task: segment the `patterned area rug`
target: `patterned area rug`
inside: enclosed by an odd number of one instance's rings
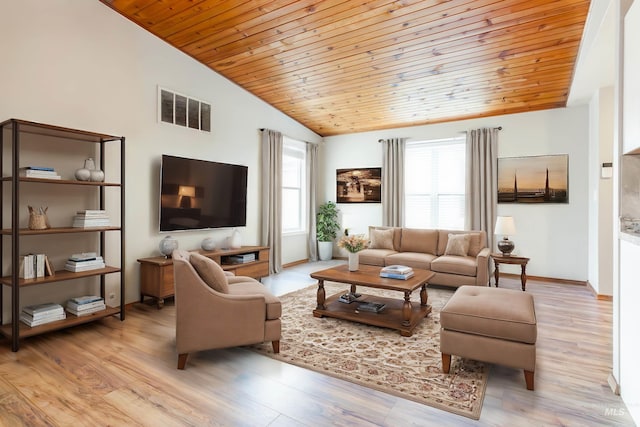
[[[439,315],[441,309],[452,294],[452,290],[428,288],[428,301],[433,307],[432,313],[417,326],[412,337],[403,337],[395,330],[369,326],[338,319],[313,317],[312,311],[316,306],[316,285],[280,297],[283,305],[282,328],[282,339],[280,345],[280,354],[273,355],[270,343],[248,347],[272,358],[316,371],[430,406],[474,419],[479,419],[486,388],[488,375],[488,366],[482,363],[453,356],[449,374],[443,374],[441,366],[441,354],[439,350]],[[348,285],[325,282],[327,296],[349,289]],[[398,292],[360,288],[368,294],[399,298],[403,295]],[[412,297],[412,301],[420,301],[417,290]]]

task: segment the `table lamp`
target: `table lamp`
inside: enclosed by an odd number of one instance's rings
[[[181,196],[180,203],[180,208],[191,208],[192,206],[191,199],[195,197],[195,192],[196,190],[194,186],[186,186],[180,185],[179,188],[178,195]]]
[[[503,239],[498,241],[497,244],[498,248],[505,256],[509,256],[513,250],[515,246],[513,242],[509,240],[508,236],[512,236],[516,234],[516,230],[514,221],[513,217],[509,216],[497,216],[496,223],[494,233],[496,235],[502,235]]]

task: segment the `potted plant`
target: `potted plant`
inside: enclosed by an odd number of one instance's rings
[[[324,261],[332,259],[333,249],[333,240],[336,238],[337,232],[340,228],[340,224],[338,222],[338,211],[337,206],[334,202],[328,201],[320,206],[317,213],[316,230],[316,234],[318,245],[319,258]]]

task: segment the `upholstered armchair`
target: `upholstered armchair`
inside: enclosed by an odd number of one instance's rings
[[[221,267],[212,260],[199,254],[178,250],[173,252],[176,316],[176,345],[178,356],[178,369],[184,369],[189,353],[204,350],[246,345],[271,341],[274,353],[278,353],[281,334],[281,304],[278,298],[269,293],[261,283],[249,277],[227,275]]]

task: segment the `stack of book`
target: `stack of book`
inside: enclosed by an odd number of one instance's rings
[[[227,257],[227,262],[234,264],[238,264],[250,262],[255,261],[255,253],[247,253],[249,254],[245,254],[231,255]]]
[[[97,269],[105,268],[105,264],[102,256],[98,256],[95,252],[88,252],[86,253],[73,254],[67,261],[65,265],[65,270],[73,272],[79,272]]]
[[[61,176],[55,172],[54,168],[50,167],[36,166],[28,166],[19,169],[19,176],[24,177],[32,178],[51,179],[61,179]]]
[[[37,326],[64,319],[67,317],[63,308],[60,304],[52,303],[45,303],[43,304],[32,305],[24,307],[20,315],[20,320],[24,323],[31,327]]]
[[[53,275],[56,274],[55,273],[46,255],[44,254],[29,254],[22,257],[19,269],[19,278],[30,279]]]
[[[363,311],[377,313],[381,312],[385,307],[387,305],[383,303],[371,302],[365,302],[360,304],[359,305],[357,309],[359,311]]]
[[[83,316],[100,311],[106,309],[106,306],[103,298],[93,295],[88,296],[84,296],[72,298],[67,302],[66,309],[69,312],[77,316]]]
[[[83,210],[78,212],[74,217],[72,226],[78,228],[101,227],[107,227],[111,225],[109,217],[105,210]]]
[[[381,269],[380,277],[389,278],[395,279],[406,280],[413,277],[414,273],[412,268],[407,266],[401,265],[391,265]]]

